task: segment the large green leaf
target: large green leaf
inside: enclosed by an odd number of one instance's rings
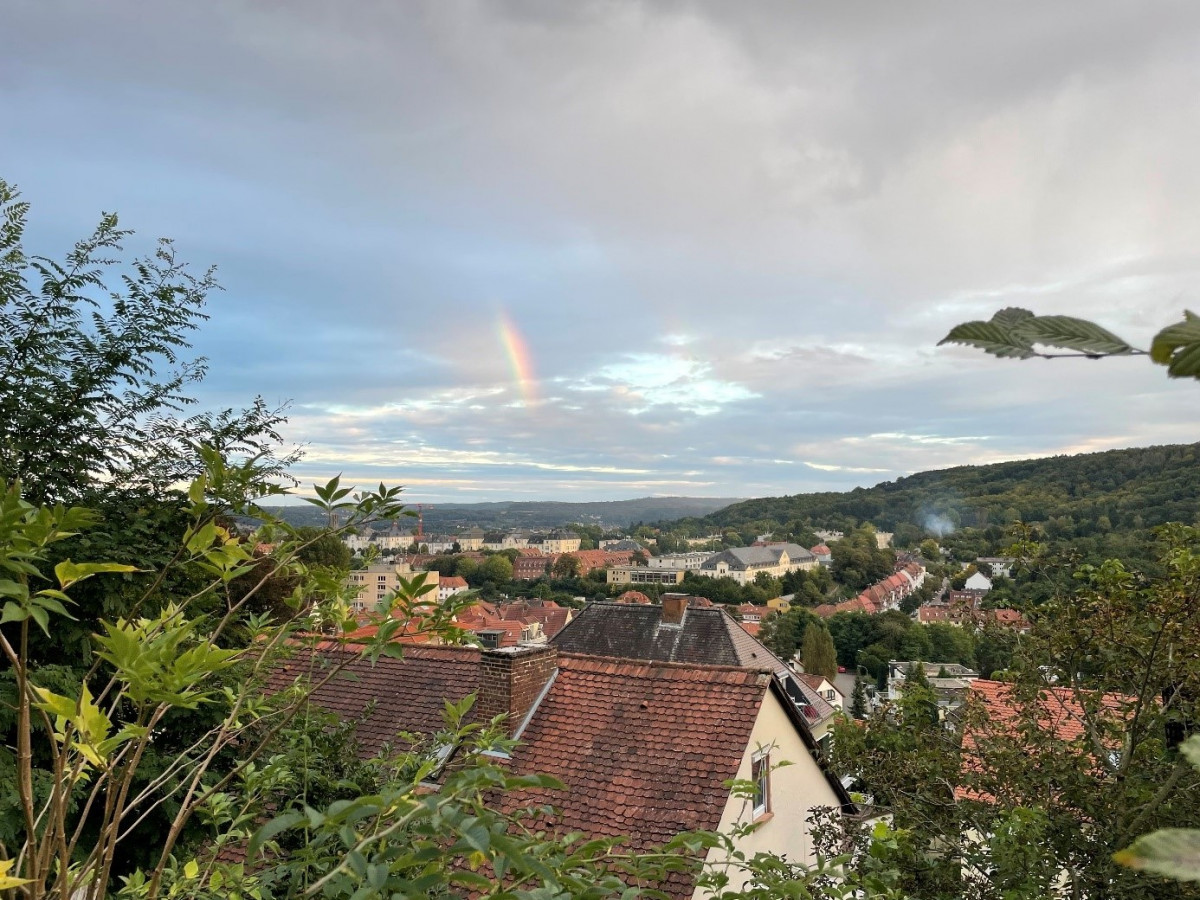
[[[1138,838],[1131,846],[1113,855],[1118,863],[1137,869],[1179,880],[1200,881],[1200,830],[1168,828],[1156,831]]]
[[[972,321],[955,326],[939,344],[954,343],[976,347],[998,357],[1026,359],[1034,355],[1032,343],[1020,334],[1020,327],[1033,316],[1029,311],[1017,308],[1007,308],[996,313],[990,321]]]
[[[1189,311],[1185,311],[1185,318],[1183,322],[1164,328],[1153,340],[1150,351],[1151,358],[1156,363],[1168,366],[1168,376],[1173,377],[1185,377],[1200,378],[1200,317]]]
[[[1134,352],[1134,348],[1115,334],[1090,321],[1069,316],[1054,315],[1050,316],[1029,316],[1016,323],[1014,329],[1015,333],[1031,343],[1075,350],[1100,356],[1125,355]]]

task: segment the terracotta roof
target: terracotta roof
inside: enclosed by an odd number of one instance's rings
[[[817,556],[826,556],[831,555],[831,550],[826,544],[819,544],[811,548],[810,547],[810,552]]]
[[[650,601],[647,595],[639,591],[630,590],[623,593],[616,599],[616,602],[622,604],[648,605]]]
[[[466,580],[459,576],[442,576],[439,580],[439,588],[468,588],[469,586]]]
[[[1036,700],[1024,701],[1018,694],[1016,686],[1010,683],[977,678],[968,685],[967,704],[984,712],[963,730],[964,769],[986,772],[986,764],[976,753],[981,738],[990,735],[1019,740],[1022,717],[1024,710],[1036,714],[1039,728],[1051,733],[1062,743],[1069,744],[1079,742],[1079,753],[1090,754],[1094,751],[1088,739],[1086,712],[1075,691],[1069,688],[1046,687],[1038,691]],[[1132,699],[1116,693],[1099,695],[1100,707],[1096,714],[1101,718],[1119,719],[1125,715]],[[995,801],[992,794],[958,786],[955,791],[958,798]],[[1022,705],[1026,701],[1033,705],[1023,710]],[[1086,699],[1095,699],[1095,693]]]
[[[761,623],[757,622],[747,622],[743,621],[739,623],[740,627],[750,635],[757,638],[761,629]]]
[[[537,772],[558,777],[568,791],[540,794],[560,812],[550,824],[561,831],[579,830],[590,836],[631,835],[630,848],[637,851],[663,843],[684,830],[717,828],[729,791],[723,782],[735,776],[771,677],[767,673],[739,668],[688,666],[561,654],[557,676],[513,753],[512,768],[519,773]]]
[[[458,701],[478,688],[480,651],[475,647],[413,646],[407,648],[403,660],[381,656],[373,667],[365,660],[357,659],[342,673],[314,692],[313,699],[318,705],[347,719],[362,719],[355,732],[363,757],[369,757],[379,753],[385,745],[401,748],[407,746],[396,737],[399,732],[434,733],[443,727],[442,711],[446,700]],[[269,690],[281,690],[299,678],[319,681],[330,666],[348,655],[359,656],[356,651],[325,646],[316,654],[299,653],[278,667],[269,678]]]

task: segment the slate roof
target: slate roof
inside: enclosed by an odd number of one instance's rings
[[[681,626],[661,625],[662,609],[659,605],[598,602],[587,605],[552,641],[562,652],[640,660],[734,666],[741,665],[728,636],[724,621],[727,616],[721,609],[687,609]]]
[[[786,679],[792,676],[790,668],[747,631],[721,607],[686,608],[680,625],[662,624],[662,607],[657,605],[639,605],[600,602],[590,604],[550,641],[562,652],[645,660],[768,669]],[[804,711],[809,724],[818,724],[836,713],[835,709],[811,689],[801,687],[811,711]]]

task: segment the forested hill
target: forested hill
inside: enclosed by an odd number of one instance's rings
[[[671,521],[688,516],[702,516],[728,504],[738,502],[738,498],[672,497],[648,497],[628,500],[583,502],[517,501],[482,503],[435,503],[424,511],[424,524],[426,532],[451,531],[473,526],[489,529],[527,529],[550,528],[575,523],[622,529],[643,521]],[[266,507],[296,525],[324,525],[327,518],[313,506],[296,506]]]
[[[807,528],[843,529],[869,521],[880,529],[909,535],[917,529],[934,533],[963,527],[986,528],[1018,521],[1044,524],[1050,537],[1081,537],[1113,531],[1134,533],[1172,520],[1192,524],[1200,511],[1200,443],[1120,450],[922,472],[894,481],[841,493],[821,493],[749,500],[731,505],[695,521],[697,525],[744,531],[769,526],[799,533]]]

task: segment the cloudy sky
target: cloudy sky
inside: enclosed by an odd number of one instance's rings
[[[1193,2],[705,2],[526,2],[363,0],[352,2],[5,0],[0,5],[0,173],[34,203],[33,248],[56,255],[108,209],[137,231],[136,250],[172,235],[185,259],[216,264],[224,287],[195,346],[213,365],[200,397],[209,405],[291,401],[289,438],[308,447],[301,476],[407,484],[412,500],[601,499],[654,495],[755,496],[866,485],[933,467],[1196,439],[1200,391],[1142,360],[1011,362],[935,345],[951,326],[1007,305],[1093,317],[1138,344],[1200,299],[1200,5]]]

